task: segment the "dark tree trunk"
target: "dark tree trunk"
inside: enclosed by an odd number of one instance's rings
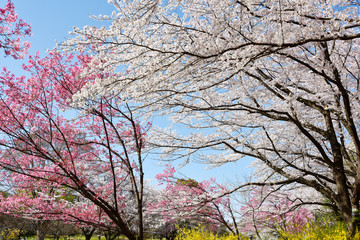
[[[90,240],[94,232],[95,232],[95,228],[81,228],[82,231],[85,237],[85,240]]]
[[[49,221],[45,220],[37,220],[36,223],[36,228],[37,240],[44,240],[46,236],[46,234],[48,231],[51,223]]]

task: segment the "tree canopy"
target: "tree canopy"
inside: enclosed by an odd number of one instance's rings
[[[347,223],[352,223],[351,209],[359,209],[360,191],[360,142],[358,134],[359,118],[359,5],[357,1],[338,0],[322,1],[235,0],[219,1],[212,0],[156,1],[115,1],[111,1],[117,10],[112,15],[101,18],[110,21],[111,26],[97,29],[90,27],[74,30],[75,37],[62,45],[65,51],[80,50],[90,52],[99,64],[93,64],[92,72],[106,67],[113,70],[126,69],[126,74],[116,77],[108,77],[94,86],[86,86],[71,99],[75,105],[93,96],[94,92],[101,95],[112,93],[146,111],[169,114],[174,122],[196,130],[187,135],[182,136],[171,130],[161,132],[152,140],[156,146],[162,146],[170,158],[176,156],[194,156],[200,149],[212,149],[213,155],[200,155],[205,162],[215,166],[239,160],[247,156],[254,158],[258,174],[254,181],[243,185],[275,185],[298,184],[311,188],[329,200],[334,210],[340,212]]]

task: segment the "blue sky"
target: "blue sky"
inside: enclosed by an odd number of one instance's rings
[[[16,11],[20,18],[24,19],[28,23],[32,25],[32,37],[28,38],[32,45],[30,55],[38,51],[42,55],[46,54],[46,49],[51,49],[55,46],[56,42],[61,42],[70,37],[69,32],[75,26],[81,28],[86,25],[96,25],[101,27],[102,23],[89,18],[90,15],[109,14],[115,9],[105,0],[16,0],[12,0],[15,6]],[[217,169],[206,170],[206,165],[192,163],[182,168],[180,172],[188,177],[198,180],[198,181],[212,177],[216,177],[220,183],[227,180],[236,181],[236,180],[243,181],[244,176],[250,174],[251,170],[247,167],[250,161],[246,160],[236,163],[227,164]],[[158,166],[158,162],[154,160],[148,159],[145,162],[145,177],[153,180],[155,175],[163,168]],[[0,58],[0,67],[5,65],[17,75],[24,74],[21,70],[21,61],[14,61],[8,57],[6,58]],[[0,7],[4,6],[6,0],[0,0]]]

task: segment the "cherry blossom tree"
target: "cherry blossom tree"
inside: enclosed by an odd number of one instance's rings
[[[239,233],[237,226],[237,223],[230,205],[230,201],[229,196],[217,197],[228,190],[224,186],[217,183],[214,178],[213,178],[199,182],[192,179],[177,178],[175,175],[175,168],[168,164],[163,173],[156,175],[160,185],[165,185],[164,189],[159,190],[158,197],[149,203],[149,209],[153,214],[157,212],[161,215],[164,224],[174,223],[189,222],[189,223],[206,225],[214,231],[218,230],[219,226],[225,226],[228,231],[238,235]],[[232,221],[229,221],[229,216]]]
[[[241,207],[240,211],[242,216],[240,228],[243,233],[251,234],[255,233],[260,239],[262,234],[267,233],[271,234],[278,231],[300,232],[306,224],[314,219],[314,214],[307,208],[302,199],[292,196],[287,191],[283,191],[272,187],[264,187],[262,188],[256,188],[251,191],[248,199],[245,204]]]
[[[29,57],[29,61],[24,67],[31,77],[16,77],[4,67],[0,77],[0,162],[2,181],[13,187],[9,196],[0,198],[1,211],[8,214],[18,214],[43,220],[61,219],[70,222],[79,222],[85,225],[110,226],[131,239],[143,239],[144,225],[144,184],[143,155],[146,133],[151,124],[142,126],[132,113],[131,106],[123,102],[120,96],[114,96],[110,93],[106,96],[90,99],[80,107],[71,107],[71,97],[85,85],[97,85],[102,78],[111,75],[118,78],[118,73],[111,73],[107,71],[84,75],[90,63],[94,64],[91,56],[79,52],[76,56],[52,52],[42,59],[37,55]]]
[[[318,0],[314,1],[296,0],[239,0],[129,1],[111,0],[116,10],[112,15],[98,18],[111,21],[109,28],[86,27],[82,30],[74,28],[75,37],[62,45],[65,51],[81,50],[93,55],[92,61],[99,64],[92,64],[92,72],[107,68],[117,72],[125,68],[128,74],[116,77],[105,77],[94,86],[88,85],[72,97],[74,103],[80,104],[93,96],[104,95],[108,92],[121,95],[129,104],[133,103],[152,114],[169,114],[174,123],[193,129],[188,133],[180,134],[172,129],[160,130],[157,137],[152,138],[153,143],[164,148],[164,152],[169,158],[184,157],[200,159],[213,166],[238,161],[246,157],[251,157],[257,170],[251,182],[240,184],[234,191],[248,185],[277,185],[296,184],[310,188],[328,199],[334,211],[340,212],[351,230],[358,224],[351,211],[359,212],[360,188],[360,143],[358,130],[359,122],[359,41],[360,35],[359,2],[346,0]]]
[[[3,49],[5,54],[11,56],[16,59],[23,58],[27,53],[30,46],[30,42],[25,42],[21,43],[21,38],[27,36],[31,35],[31,26],[23,20],[18,18],[17,14],[15,12],[14,4],[9,0],[8,1],[4,8],[0,8],[0,49]]]

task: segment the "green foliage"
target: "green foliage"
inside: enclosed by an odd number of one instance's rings
[[[190,178],[188,179],[179,179],[177,180],[177,184],[181,184],[187,186],[191,188],[192,187],[198,187],[198,183],[199,184],[196,180]]]
[[[334,240],[332,239],[341,240],[347,240],[351,233],[347,230],[346,225],[342,222],[331,223],[330,221],[326,221],[322,222],[323,223],[319,222],[321,221],[313,223],[307,223],[301,232],[297,233],[288,231],[279,230],[280,235],[280,239],[289,240],[296,240],[300,239],[307,240],[319,239],[326,240]],[[360,235],[358,231],[357,231],[353,239],[360,239]]]
[[[2,197],[7,198],[10,194],[9,193],[4,191],[0,191],[0,195],[1,193]]]
[[[21,230],[14,228],[8,228],[0,232],[0,239],[6,240],[11,239],[19,239],[19,237],[22,232]]]
[[[176,240],[248,240],[249,238],[240,234],[239,236],[231,234],[219,236],[219,235],[208,230],[204,227],[199,225],[198,227],[194,228],[181,228],[178,233]]]

